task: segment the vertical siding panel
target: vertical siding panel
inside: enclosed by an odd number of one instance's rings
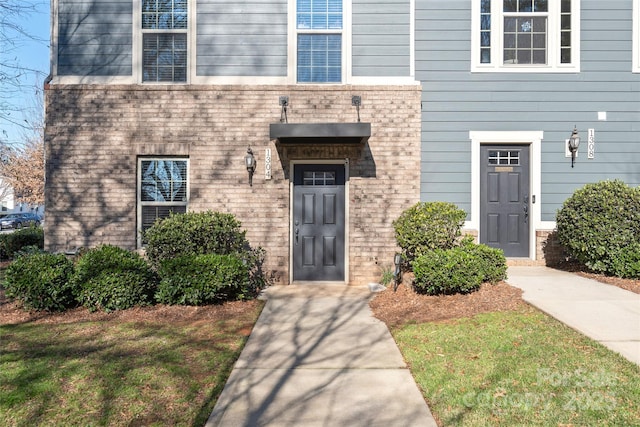
[[[408,0],[353,0],[352,7],[352,76],[410,76],[410,6]]]
[[[568,74],[554,73],[471,73],[471,25],[470,0],[431,1],[416,0],[416,76],[423,84],[422,135],[422,171],[421,200],[444,200],[454,202],[470,213],[471,173],[469,131],[545,131],[542,146],[542,221],[553,221],[564,200],[585,183],[617,178],[633,185],[640,184],[640,75],[631,72],[632,13],[630,1],[614,0],[609,1],[583,0],[581,4],[581,72]],[[583,139],[575,169],[571,169],[569,160],[564,156],[564,142],[570,135],[575,124]],[[589,127],[595,129],[595,159],[586,159],[586,140]],[[607,121],[598,121],[598,111],[607,112]],[[441,164],[452,166],[444,171]]]
[[[130,76],[132,72],[132,0],[114,0],[107,2],[98,2],[86,0],[59,0],[58,53],[58,75],[103,76]]]
[[[287,0],[253,0],[248,2],[216,1],[197,2],[197,67],[196,72],[198,76],[287,76]]]

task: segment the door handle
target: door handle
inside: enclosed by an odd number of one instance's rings
[[[525,195],[524,198],[524,206],[523,204],[524,216],[525,222],[527,221],[528,217],[528,211],[529,205],[528,207],[529,201],[528,195]]]
[[[298,243],[299,230],[297,227],[295,230],[295,242],[297,246]]]

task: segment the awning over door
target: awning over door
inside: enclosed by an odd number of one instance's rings
[[[282,144],[329,144],[333,143],[344,144],[365,144],[371,135],[371,124],[359,122],[357,123],[297,123],[293,124],[285,123],[276,123],[270,124],[270,139],[278,140]]]

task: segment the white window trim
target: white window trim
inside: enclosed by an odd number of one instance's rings
[[[136,218],[136,240],[138,248],[142,248],[142,236],[141,232],[142,228],[142,207],[146,204],[157,204],[153,202],[141,202],[142,176],[142,162],[145,161],[163,160],[176,161],[185,161],[187,170],[186,189],[186,202],[184,203],[171,202],[175,206],[180,206],[184,205],[187,212],[189,211],[190,197],[190,188],[191,184],[190,173],[190,160],[188,157],[172,156],[140,156],[137,158],[136,185],[136,203],[137,207]]]
[[[575,73],[580,72],[580,0],[572,0],[571,27],[572,64],[560,64],[560,24],[561,0],[549,0],[548,33],[548,53],[549,63],[545,65],[532,65],[528,66],[518,65],[502,65],[503,45],[503,17],[501,0],[491,0],[491,45],[492,61],[489,65],[480,62],[480,0],[472,0],[471,51],[471,72],[536,73]]]
[[[471,143],[471,219],[465,222],[465,229],[477,230],[480,240],[480,182],[481,178],[480,155],[480,148],[482,144],[524,144],[530,146],[530,195],[537,200],[531,204],[531,212],[529,224],[530,245],[529,252],[531,260],[536,258],[536,245],[535,230],[546,230],[555,228],[555,222],[541,221],[541,207],[542,203],[541,186],[541,145],[544,135],[544,131],[470,131],[469,136]]]
[[[348,82],[351,71],[351,47],[352,9],[350,0],[342,0],[342,30],[298,30],[297,25],[297,0],[289,0],[288,7],[288,79],[287,84],[314,85],[341,85]],[[299,33],[341,34],[342,38],[341,77],[341,82],[327,82],[329,83],[315,82],[301,83],[297,82],[297,37]]]
[[[633,37],[632,50],[632,72],[636,73],[640,73],[640,0],[633,0],[633,7],[632,30]]]
[[[187,29],[176,29],[147,30],[143,30],[142,25],[142,0],[133,0],[133,17],[132,21],[133,33],[132,59],[133,75],[136,83],[147,85],[183,85],[190,84],[195,73],[195,60],[196,56],[195,49],[195,39],[194,34],[196,26],[196,0],[187,0],[187,6],[188,10],[187,19]],[[187,69],[185,82],[165,82],[149,81],[143,82],[142,42],[144,33],[174,33],[179,34],[186,33],[187,37]]]

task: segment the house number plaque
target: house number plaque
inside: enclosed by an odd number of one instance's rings
[[[268,148],[265,151],[265,180],[270,180],[272,176],[271,172],[271,150],[272,149]]]
[[[507,166],[509,167],[504,166],[506,167],[495,167],[495,172],[513,172],[513,167]]]

